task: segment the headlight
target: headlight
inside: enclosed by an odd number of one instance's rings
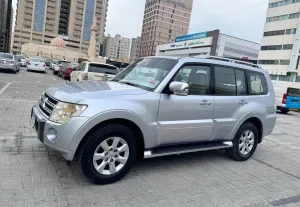
[[[65,103],[59,102],[56,106],[51,114],[50,119],[50,121],[57,122],[62,124],[66,122],[72,117],[76,116],[80,116],[82,113],[87,107],[86,105],[80,105]]]

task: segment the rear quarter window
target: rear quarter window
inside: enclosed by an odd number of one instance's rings
[[[268,92],[268,88],[267,83],[265,77],[263,73],[251,71],[247,71],[248,80],[249,88],[249,95],[266,95]]]
[[[296,88],[288,88],[287,91],[287,95],[290,96],[300,97],[300,89]]]
[[[107,74],[116,75],[118,72],[117,68],[112,66],[107,65],[95,64],[89,64],[88,68],[88,72],[99,73],[103,73]]]

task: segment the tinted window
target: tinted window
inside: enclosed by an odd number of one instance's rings
[[[205,95],[210,94],[210,66],[197,66],[193,65],[195,66],[186,66],[181,69],[174,78],[173,80],[176,81],[185,82],[189,84],[189,95]]]
[[[105,65],[99,64],[90,64],[89,63],[88,72],[101,73],[116,75],[118,72],[116,68],[112,66]]]
[[[250,95],[264,95],[268,93],[268,90],[266,80],[264,76],[264,74],[258,72],[248,71],[247,74],[248,74],[249,88],[250,86],[249,91]]]
[[[13,59],[13,55],[9,54],[5,54],[3,53],[1,54],[0,52],[0,58]]]
[[[84,71],[86,66],[86,63],[81,63],[76,69],[76,71]]]
[[[245,71],[241,70],[235,70],[236,80],[237,91],[237,95],[247,95],[247,87],[246,76]]]
[[[300,89],[296,88],[288,88],[287,93],[288,96],[298,96],[299,98],[300,94]]]
[[[215,66],[215,94],[217,95],[232,96],[236,95],[236,86],[235,73],[234,69],[220,66]]]

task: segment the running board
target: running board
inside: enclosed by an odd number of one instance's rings
[[[177,154],[181,154],[193,152],[205,151],[218,149],[229,148],[233,146],[233,144],[231,141],[227,141],[225,142],[219,142],[205,143],[201,143],[185,145],[176,145],[170,146],[160,147],[150,150],[144,151],[144,158],[150,158],[164,156],[172,155]]]

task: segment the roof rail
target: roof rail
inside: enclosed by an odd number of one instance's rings
[[[217,60],[222,61],[238,64],[246,65],[252,67],[262,69],[260,66],[255,64],[244,61],[237,60],[228,58],[219,57],[215,56],[204,55],[201,55],[197,56],[193,56],[194,58],[209,59]]]

